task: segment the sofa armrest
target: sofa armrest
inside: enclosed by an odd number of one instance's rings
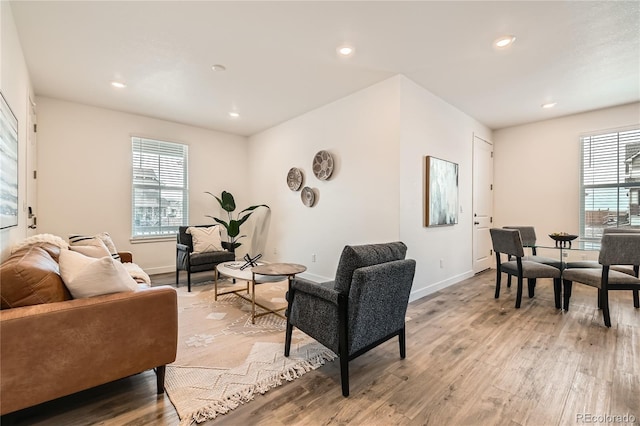
[[[122,263],[131,263],[133,262],[132,257],[132,252],[128,251],[119,251],[118,254]]]
[[[0,311],[0,358],[2,365],[0,372],[0,392],[2,396],[1,415],[86,389],[153,368],[163,366],[175,360],[177,344],[177,294],[169,285],[126,292],[61,302],[29,306]]]

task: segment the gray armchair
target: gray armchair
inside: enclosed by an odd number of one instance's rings
[[[338,354],[340,361],[342,392],[345,397],[349,395],[348,362],[395,336],[399,338],[400,358],[406,357],[405,335],[405,315],[415,272],[416,260],[405,258],[407,247],[403,242],[388,243],[344,247],[334,281],[320,284],[297,278],[287,295],[288,300],[285,356],[289,356],[292,332],[294,326]]]
[[[180,226],[177,236],[176,255],[176,287],[179,287],[179,273],[182,269],[187,272],[187,277],[188,291],[191,292],[191,273],[214,270],[219,263],[235,260],[235,255],[233,251],[230,251],[230,244],[226,242],[222,242],[222,246],[227,250],[221,251],[197,253],[193,253],[193,243],[192,236],[187,233],[188,226]],[[213,225],[197,225],[194,227],[208,227]]]
[[[568,311],[573,282],[578,282],[598,288],[598,307],[602,309],[604,322],[607,327],[611,327],[608,297],[609,290],[632,290],[634,298],[634,307],[639,308],[638,292],[640,291],[640,280],[638,276],[638,265],[640,265],[640,233],[610,233],[603,234],[599,258],[600,268],[569,268],[563,271],[564,295],[564,309]],[[633,266],[636,276],[623,272],[613,270],[613,266],[625,266],[623,265]]]

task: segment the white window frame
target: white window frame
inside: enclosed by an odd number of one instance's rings
[[[580,234],[583,239],[599,240],[604,229],[612,227],[640,229],[640,207],[632,200],[638,200],[638,192],[640,192],[640,127],[610,130],[580,136]]]
[[[131,216],[131,241],[155,240],[166,238],[173,238],[178,232],[178,226],[187,226],[189,218],[188,145],[135,136],[131,137],[132,156],[131,195],[132,199]]]

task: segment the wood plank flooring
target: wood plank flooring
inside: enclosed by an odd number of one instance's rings
[[[341,397],[339,367],[337,360],[269,392],[227,414],[205,424],[210,425],[564,425],[587,424],[578,416],[595,415],[626,416],[633,421],[615,423],[640,425],[640,309],[634,309],[630,291],[611,292],[612,329],[607,329],[596,306],[596,289],[575,284],[569,313],[562,313],[554,308],[551,280],[539,279],[534,299],[523,297],[522,309],[515,310],[515,287],[503,290],[500,299],[493,299],[495,271],[487,271],[409,305],[407,329],[407,358],[400,361],[397,339],[387,342],[350,363],[350,398]],[[143,373],[0,418],[1,425],[176,425],[180,421],[167,395],[155,396],[155,373],[148,371]],[[174,274],[153,276],[154,285],[173,284]],[[210,279],[206,272],[194,279],[195,283]]]

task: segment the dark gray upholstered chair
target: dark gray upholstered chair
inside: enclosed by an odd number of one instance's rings
[[[197,253],[193,253],[193,245],[192,236],[187,233],[188,226],[180,226],[177,236],[176,279],[176,287],[179,287],[179,272],[182,270],[187,272],[187,277],[188,291],[191,292],[191,273],[196,272],[215,270],[216,265],[223,262],[235,260],[235,254],[229,250],[230,246],[229,243],[223,241],[222,246],[227,250],[221,251]],[[208,227],[214,225],[195,225],[195,227]]]
[[[516,276],[518,280],[518,284],[515,307],[519,309],[521,305],[523,282],[524,277],[528,279],[528,293],[530,298],[534,297],[535,287],[537,278],[553,278],[554,284],[554,292],[556,308],[561,309],[561,294],[560,269],[555,267],[528,260],[524,260],[524,250],[519,230],[515,229],[508,229],[492,228],[490,231],[494,251],[496,255],[496,268],[497,272],[495,298],[499,298],[502,272],[511,275]],[[504,254],[515,259],[502,262],[500,254]]]
[[[602,309],[604,322],[607,327],[611,327],[608,297],[609,290],[633,290],[634,308],[640,308],[640,301],[638,296],[640,289],[640,280],[638,276],[638,265],[640,265],[640,233],[608,233],[603,235],[599,257],[600,268],[566,268],[563,273],[564,293],[564,309],[568,311],[573,281],[598,288],[598,307]],[[625,265],[634,266],[635,276],[611,269],[613,265]]]
[[[566,268],[600,268],[601,264],[597,261],[591,260],[584,260],[578,261],[568,262]],[[638,265],[611,265],[610,269],[625,273],[634,276],[638,276]],[[640,233],[640,229],[622,228],[604,228],[603,235],[611,233]],[[634,293],[634,298],[635,296],[638,293]]]
[[[292,331],[294,326],[338,354],[340,361],[342,392],[345,397],[349,395],[349,379],[348,362],[394,336],[399,336],[400,357],[405,359],[405,316],[416,265],[415,259],[405,259],[407,247],[401,241],[392,243],[351,246],[345,246],[338,264],[335,280],[321,284],[297,278],[286,296],[288,301],[285,355],[289,357]]]
[[[520,231],[521,238],[523,247],[531,249],[531,256],[524,255],[523,260],[526,260],[541,263],[559,268],[563,266],[561,261],[559,259],[537,255],[537,250],[536,245],[537,239],[534,226],[504,226],[503,229],[516,229]],[[511,287],[511,275],[508,275],[507,280],[507,287]]]

